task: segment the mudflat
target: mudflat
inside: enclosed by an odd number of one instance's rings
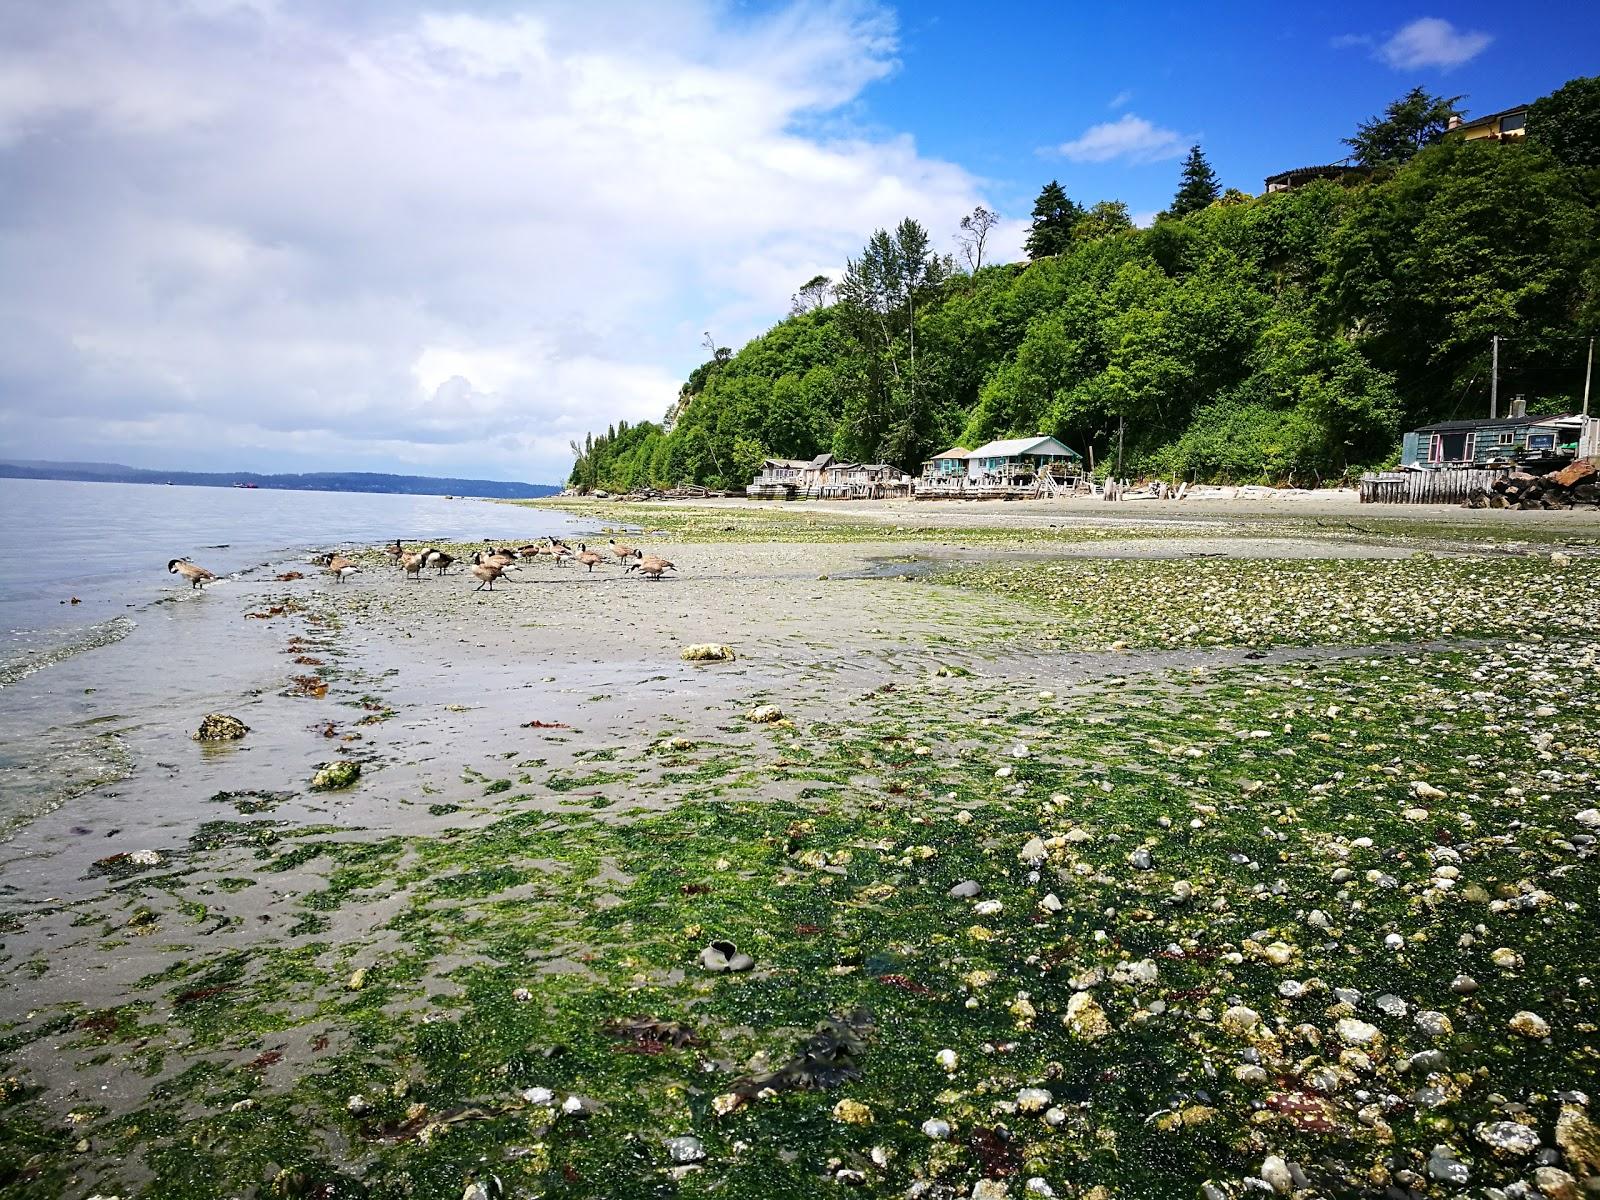
[[[1375,509],[1306,499],[1282,502],[571,506],[597,548],[613,536],[673,561],[663,580],[537,559],[485,591],[460,572],[409,582],[375,549],[347,584],[270,568],[165,606],[160,622],[19,682],[38,699],[0,717],[9,755],[51,793],[0,843],[0,1180],[14,1196],[813,1196],[845,1185],[868,1195],[1234,1196],[1261,1187],[1342,1196],[1425,1185],[1579,1187],[1600,1169],[1594,1113],[1600,743],[1600,522],[1594,514]],[[234,715],[249,728],[237,741],[195,741],[207,713]],[[727,645],[730,661],[685,661],[693,644]]]

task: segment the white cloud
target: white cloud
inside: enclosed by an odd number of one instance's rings
[[[1098,163],[1120,159],[1135,163],[1148,163],[1179,157],[1185,152],[1190,140],[1173,130],[1159,127],[1131,112],[1114,121],[1093,125],[1078,137],[1058,146],[1055,152],[1072,161]]]
[[[796,286],[855,252],[873,228],[912,214],[941,238],[983,197],[959,167],[922,156],[908,137],[854,133],[845,120],[864,87],[895,69],[892,19],[868,2],[802,3],[748,17],[716,0],[544,4],[531,16],[402,5],[106,0],[100,7],[0,5],[0,295],[0,440],[13,455],[266,465],[272,462],[546,479],[565,476],[567,439],[615,421],[660,417],[709,328],[734,347],[783,313]]]
[[[1435,66],[1448,69],[1465,63],[1481,53],[1493,40],[1492,36],[1483,32],[1458,30],[1450,21],[1439,18],[1420,18],[1403,27],[1378,48],[1378,56],[1390,66],[1401,69]]]
[[[1107,104],[1108,109],[1115,110],[1123,107],[1130,103],[1134,96],[1133,90],[1124,89],[1116,94]]]

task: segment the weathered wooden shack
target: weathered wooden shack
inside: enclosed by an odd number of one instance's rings
[[[1082,474],[1082,457],[1052,436],[1038,436],[993,441],[968,452],[959,447],[926,462],[915,493],[920,498],[951,496],[966,498],[1012,498],[1054,494],[1060,490],[1074,487]]]

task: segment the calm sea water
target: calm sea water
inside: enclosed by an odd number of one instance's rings
[[[528,540],[573,529],[574,522],[560,514],[483,501],[437,497],[0,479],[0,674],[42,654],[56,654],[112,637],[147,604],[186,584],[165,570],[169,559],[185,556],[221,576],[318,550],[364,546],[392,540]]]

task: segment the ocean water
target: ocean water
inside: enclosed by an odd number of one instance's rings
[[[562,514],[490,502],[438,497],[229,489],[0,479],[0,767],[0,872],[13,862],[15,831],[85,792],[118,785],[141,764],[154,771],[172,721],[189,722],[212,705],[232,704],[281,675],[280,651],[265,652],[239,629],[241,607],[272,584],[274,573],[305,563],[313,551],[360,548],[393,540],[526,543],[544,535],[576,533],[580,525]],[[186,556],[221,577],[200,594],[165,569],[169,559]],[[385,586],[388,572],[377,572],[350,586]],[[313,587],[329,584],[311,572]]]
[[[222,577],[321,550],[358,547],[394,540],[528,540],[572,530],[573,522],[561,514],[479,500],[384,494],[311,492],[0,479],[0,684],[65,654],[86,650],[125,634],[145,607],[188,584],[165,570],[168,560],[186,556]]]

